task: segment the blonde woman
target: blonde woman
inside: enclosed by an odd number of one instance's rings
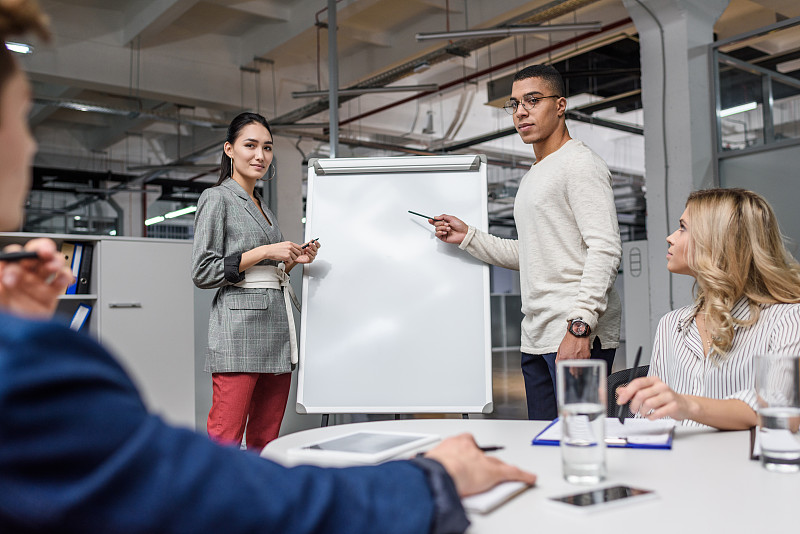
[[[619,405],[631,401],[631,411],[653,419],[670,417],[687,425],[706,425],[722,429],[745,429],[757,424],[753,358],[757,354],[800,354],[800,266],[786,250],[773,210],[763,197],[743,189],[711,189],[691,193],[677,231],[668,237],[667,267],[672,273],[694,276],[696,297],[693,304],[673,311],[662,318],[657,329],[649,375],[619,389]]]

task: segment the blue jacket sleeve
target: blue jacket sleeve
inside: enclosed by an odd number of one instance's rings
[[[110,355],[91,339],[54,324],[33,322],[0,314],[0,439],[0,523],[4,532],[114,532],[118,534],[279,532],[286,533],[428,533],[432,526],[435,506],[424,471],[410,462],[391,462],[378,466],[341,469],[326,469],[308,466],[286,468],[247,452],[217,446],[201,435],[166,425],[158,417],[148,414],[132,382]]]

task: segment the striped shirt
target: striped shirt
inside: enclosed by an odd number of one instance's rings
[[[748,327],[735,325],[733,343],[730,351],[721,363],[705,357],[698,327],[694,319],[697,309],[695,305],[684,307],[670,312],[659,321],[648,376],[657,376],[678,394],[698,396],[716,399],[739,399],[756,410],[754,355],[759,354],[800,354],[800,304],[774,304],[762,306],[758,322]],[[749,319],[750,314],[746,298],[741,298],[734,306],[730,315],[741,320]],[[705,426],[694,421],[685,420],[681,423],[688,426]]]

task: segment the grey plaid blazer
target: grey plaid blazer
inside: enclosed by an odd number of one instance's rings
[[[205,368],[206,372],[244,372],[283,373],[291,370],[288,322],[283,295],[279,289],[243,288],[232,285],[244,279],[244,273],[239,273],[239,265],[242,253],[262,245],[284,241],[274,214],[261,203],[272,225],[268,223],[248,194],[238,183],[229,178],[219,186],[206,189],[200,197],[196,214],[192,264],[192,278],[197,287],[205,289],[218,288],[211,307]],[[276,261],[264,261],[259,265],[277,265]]]

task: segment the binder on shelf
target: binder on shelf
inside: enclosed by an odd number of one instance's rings
[[[78,279],[80,272],[80,268],[85,245],[81,243],[73,243],[73,253],[70,265],[72,273],[75,281],[66,289],[66,294],[68,295],[77,293]]]
[[[70,242],[63,242],[61,245],[60,251],[65,260],[66,264],[70,266],[72,265],[75,247],[75,244]],[[67,288],[63,294],[69,293],[69,288]]]
[[[93,244],[83,244],[83,252],[79,268],[79,273],[77,279],[77,283],[76,294],[86,294],[90,293],[90,283],[92,268]]]
[[[73,316],[69,326],[71,330],[78,331],[82,330],[87,321],[92,309],[90,305],[82,303],[78,305],[78,306]]]

